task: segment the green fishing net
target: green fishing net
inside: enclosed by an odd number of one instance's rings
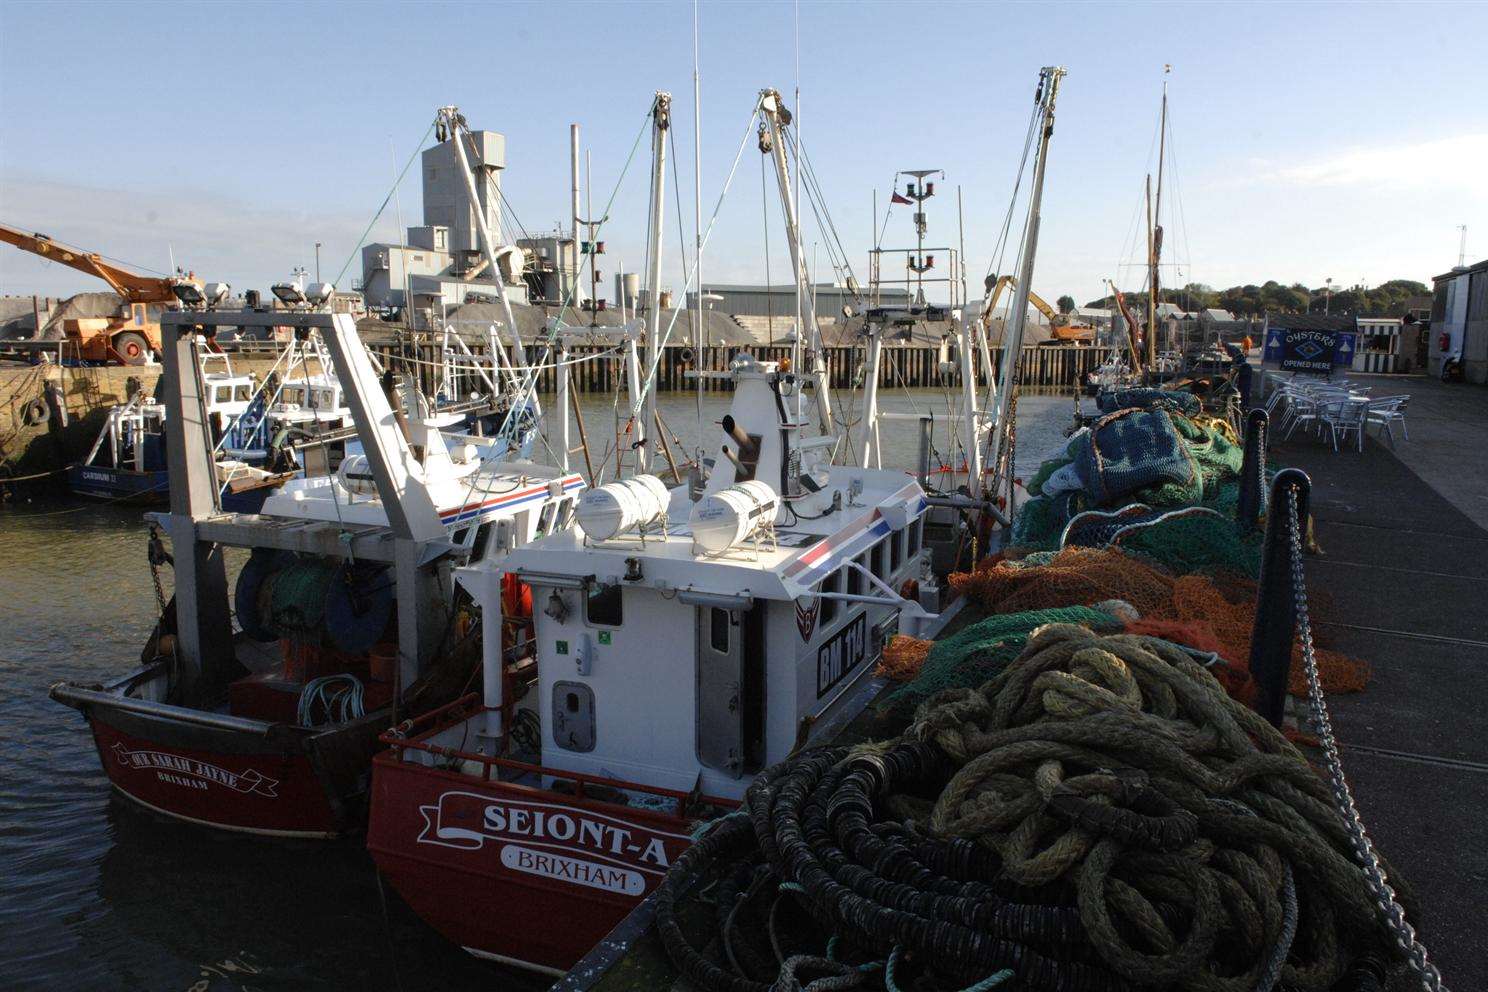
[[[1023,550],[1053,551],[1071,543],[1086,546],[1103,546],[1120,532],[1117,541],[1123,549],[1142,555],[1179,573],[1235,571],[1253,575],[1259,571],[1260,536],[1241,537],[1235,527],[1243,446],[1230,440],[1223,431],[1177,414],[1169,418],[1180,442],[1183,459],[1197,469],[1186,482],[1165,481],[1139,489],[1103,508],[1084,491],[1045,493],[1042,487],[1054,473],[1075,460],[1071,451],[1043,463],[1028,488],[1033,497],[1023,504],[1013,525],[1012,546]],[[1102,528],[1091,529],[1091,519],[1080,516],[1092,510],[1116,511],[1125,505],[1135,511],[1120,519],[1101,520]],[[1203,507],[1213,513],[1172,514],[1183,507]]]

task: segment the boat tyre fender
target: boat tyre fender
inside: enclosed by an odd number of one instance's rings
[[[36,398],[24,404],[21,411],[22,421],[24,425],[29,427],[40,426],[48,422],[51,415],[50,409],[44,399]]]

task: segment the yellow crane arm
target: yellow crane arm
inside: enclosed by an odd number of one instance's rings
[[[1028,296],[1029,302],[1044,316],[1048,319],[1051,325],[1057,323],[1057,316],[1055,311],[1041,298],[1037,294],[1030,290]]]
[[[1011,275],[1004,275],[997,278],[987,299],[984,309],[984,319],[989,318],[994,311],[1004,289],[1009,285],[1015,283],[1015,277]],[[1056,312],[1041,298],[1030,290],[1028,297],[1031,304],[1054,325],[1056,321]]]
[[[173,291],[174,280],[143,275],[105,261],[100,255],[61,244],[46,235],[26,232],[0,223],[0,240],[21,249],[100,278],[128,303],[154,303],[173,302],[175,298]]]

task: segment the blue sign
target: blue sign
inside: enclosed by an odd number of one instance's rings
[[[1351,366],[1356,345],[1356,333],[1345,331],[1313,330],[1272,327],[1267,330],[1263,353],[1263,364],[1283,370],[1327,374],[1334,368]]]

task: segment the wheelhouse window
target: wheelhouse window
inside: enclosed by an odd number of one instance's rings
[[[890,549],[890,573],[897,573],[903,564],[905,542],[907,538],[907,529],[893,533],[886,539]]]
[[[867,554],[859,556],[856,560],[857,568],[849,569],[847,579],[847,593],[854,595],[863,595],[864,579],[861,569],[868,567]]]
[[[871,570],[873,575],[882,581],[886,576],[885,564],[886,558],[886,541],[880,540],[871,550]]]
[[[820,624],[827,625],[834,621],[841,605],[841,601],[828,597],[820,598]],[[835,571],[821,583],[821,592],[826,593],[840,593],[843,585],[843,568]]]
[[[710,610],[710,643],[713,650],[721,654],[728,654],[730,641],[730,610],[715,607]]]
[[[590,586],[586,599],[586,622],[592,626],[601,626],[618,627],[622,625],[623,617],[622,587],[618,583]]]
[[[912,557],[919,553],[921,546],[922,539],[923,517],[913,522],[907,529],[907,556]]]

